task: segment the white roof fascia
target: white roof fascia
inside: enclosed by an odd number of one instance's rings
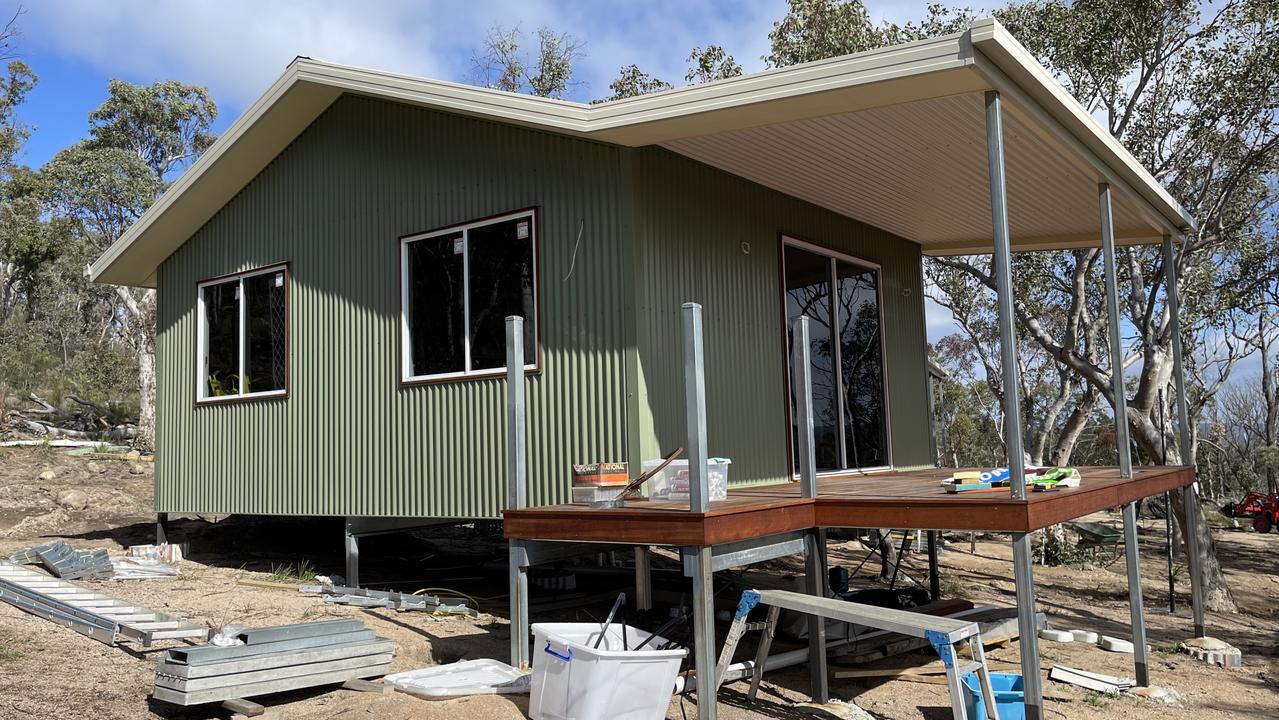
[[[991,17],[974,22],[970,30],[973,46],[977,51],[976,66],[989,80],[994,88],[1009,96],[1080,155],[1095,160],[1094,167],[1113,186],[1128,193],[1142,206],[1150,209],[1157,226],[1174,235],[1196,226],[1195,220],[1107,129],[1103,128],[1067,90],[1000,24]]]

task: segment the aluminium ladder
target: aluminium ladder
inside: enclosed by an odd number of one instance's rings
[[[5,561],[0,561],[0,599],[22,610],[44,618],[109,645],[122,641],[136,641],[148,648],[155,640],[172,639],[207,640],[209,628],[195,624],[186,619],[135,605],[60,579]]]
[[[952,618],[874,606],[780,590],[748,590],[743,593],[716,667],[715,688],[722,683],[739,641],[747,630],[763,630],[753,667],[748,699],[753,701],[757,693],[780,614],[783,609],[926,639],[937,652],[945,668],[954,720],[968,720],[960,678],[971,672],[977,673],[988,718],[998,718],[978,624]],[[767,619],[762,623],[747,623],[746,617],[756,605],[768,605]],[[957,645],[968,642],[973,662],[957,664]]]

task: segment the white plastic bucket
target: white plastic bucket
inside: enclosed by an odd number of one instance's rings
[[[533,669],[530,692],[529,715],[536,720],[659,720],[665,716],[685,649],[655,650],[666,641],[659,636],[641,650],[623,650],[623,632],[627,647],[634,648],[650,637],[650,633],[633,627],[616,624],[610,625],[598,649],[593,647],[600,634],[600,623],[539,623],[533,625],[534,645],[531,649]]]

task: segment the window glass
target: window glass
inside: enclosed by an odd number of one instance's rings
[[[403,280],[404,380],[498,372],[506,367],[506,317],[524,317],[523,364],[529,366],[537,363],[536,235],[535,216],[532,211],[403,239],[404,276]]]
[[[283,271],[248,276],[242,281],[245,295],[245,375],[242,388],[245,393],[285,390],[287,354],[286,336],[285,275]]]
[[[416,240],[407,244],[408,304],[406,308],[410,332],[411,375],[420,376],[465,371],[464,270],[464,254],[463,233],[459,232]]]
[[[240,394],[239,365],[239,322],[238,280],[231,280],[226,282],[205,286],[203,292],[205,318],[205,391],[208,398]]]
[[[837,299],[840,322],[839,338],[843,385],[845,446],[848,466],[853,468],[882,466],[887,464],[885,434],[884,389],[877,271],[837,260],[836,269],[838,285]]]
[[[531,217],[525,216],[470,229],[468,233],[469,293],[471,370],[497,369],[506,367],[505,318],[514,314],[524,318],[524,360],[526,365],[535,363],[536,355],[533,289],[534,285],[533,247]]]

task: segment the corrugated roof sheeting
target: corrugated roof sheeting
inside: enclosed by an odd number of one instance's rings
[[[160,268],[157,511],[177,512],[450,517],[494,517],[506,499],[506,381],[489,379],[401,387],[399,383],[399,236],[531,206],[539,206],[541,332],[543,373],[527,378],[531,502],[566,502],[571,463],[624,457],[626,436],[623,380],[619,150],[615,147],[350,96],[338,102]],[[291,393],[286,399],[195,406],[195,293],[198,280],[283,261],[291,262]]]
[[[673,151],[920,243],[925,249],[972,243],[988,244],[991,233],[984,105],[982,94],[969,93],[854,112],[671,141],[662,145]],[[1004,123],[1010,222],[1014,243],[1040,237],[1099,234],[1097,176],[1031,131],[1026,116],[1007,101]],[[1116,196],[1116,228],[1119,235],[1155,234],[1126,197]]]

